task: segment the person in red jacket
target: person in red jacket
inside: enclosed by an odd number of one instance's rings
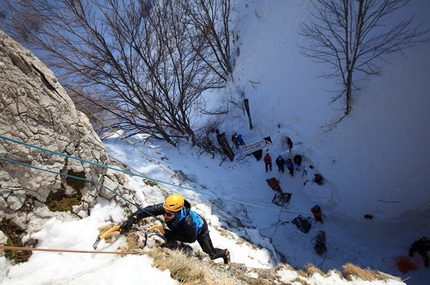
[[[266,171],[267,173],[269,168],[271,172],[272,170],[272,159],[269,153],[267,152],[263,159],[263,160],[265,164]]]
[[[311,212],[312,212],[315,218],[315,220],[321,222],[323,225],[322,215],[322,211],[319,205],[315,205],[315,206],[311,208]]]

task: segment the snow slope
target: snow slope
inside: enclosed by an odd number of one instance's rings
[[[429,235],[430,193],[428,189],[430,161],[427,143],[430,137],[429,115],[430,56],[427,45],[421,45],[406,51],[406,58],[395,55],[389,57],[392,65],[384,64],[384,75],[362,82],[363,88],[354,101],[352,113],[331,132],[321,127],[342,114],[340,106],[328,104],[333,94],[323,91],[333,89],[333,82],[317,78],[325,68],[298,54],[297,43],[304,42],[297,34],[299,22],[307,17],[310,4],[306,1],[267,0],[263,1],[235,1],[237,39],[235,47],[235,67],[233,79],[212,106],[222,106],[230,111],[218,128],[229,136],[235,131],[244,135],[245,142],[249,143],[270,135],[274,144],[268,148],[274,160],[279,153],[286,157],[295,154],[303,154],[307,173],[299,172],[293,177],[277,172],[275,164],[271,172],[265,172],[263,162],[237,151],[235,162],[219,160],[182,144],[178,150],[152,142],[151,146],[136,145],[147,155],[161,164],[162,168],[135,149],[118,140],[104,141],[110,155],[151,178],[166,182],[165,186],[168,192],[181,192],[211,223],[211,235],[216,246],[230,248],[233,261],[256,267],[271,267],[283,260],[300,269],[312,263],[324,270],[338,268],[348,262],[400,276],[409,285],[428,284],[428,269],[423,267],[403,275],[393,264],[393,257],[406,255],[410,244],[423,235]],[[176,284],[166,273],[155,272],[146,257],[57,254],[36,253],[26,264],[10,266],[4,258],[0,258],[0,281],[4,284],[116,284],[120,283],[135,284]],[[41,247],[72,249],[90,249],[97,234],[96,228],[111,220],[119,224],[127,215],[117,206],[101,200],[89,218],[78,221],[50,221],[43,231],[31,234],[39,239]],[[310,216],[310,208],[317,203],[323,208],[324,225],[316,223],[308,234],[301,233],[291,222],[297,215]],[[283,191],[292,193],[292,199],[286,207],[282,208],[271,203],[274,193],[267,185],[266,178],[275,177],[280,180]],[[403,15],[416,13],[418,19],[425,18],[424,26],[430,28],[429,14],[430,2],[414,0]],[[312,240],[320,229],[327,234],[327,256],[318,256],[313,249]],[[249,99],[254,128],[250,131],[245,111],[225,102],[232,100],[240,104],[245,97]],[[132,177],[131,182],[140,193],[144,205],[146,195],[156,195],[137,177]],[[188,178],[187,185],[178,187],[179,183],[163,170],[182,170]],[[241,236],[264,248],[251,250],[236,243]],[[304,182],[318,172],[326,178],[323,186]],[[231,228],[226,224],[238,217],[247,228]],[[309,284],[340,284],[334,279],[319,280],[315,277]],[[112,245],[101,243],[99,249],[113,250],[125,241],[121,239]],[[219,226],[227,227],[232,233],[231,237],[223,237],[215,228]],[[290,155],[285,144],[286,135],[292,139],[294,146]],[[363,219],[364,214],[374,215],[372,220]],[[383,284],[404,284],[399,280]],[[352,284],[369,284],[358,281]]]
[[[430,181],[430,150],[426,145],[430,138],[429,112],[430,102],[429,96],[430,52],[426,43],[405,51],[405,59],[398,54],[387,57],[391,64],[381,63],[384,75],[359,82],[363,90],[354,92],[353,111],[332,132],[322,127],[343,115],[343,109],[336,104],[329,104],[334,94],[323,90],[333,90],[337,88],[332,81],[318,78],[325,66],[315,63],[299,54],[297,44],[303,44],[304,38],[298,37],[299,23],[308,17],[309,1],[247,1],[239,24],[240,34],[238,46],[241,55],[235,60],[234,85],[225,93],[233,93],[238,90],[243,91],[249,100],[254,129],[249,131],[246,115],[236,119],[226,120],[222,128],[243,133],[246,141],[253,142],[271,134],[276,143],[272,151],[275,156],[281,152],[284,136],[289,136],[297,146],[293,150],[309,158],[332,186],[329,190],[329,196],[337,215],[360,219],[366,214],[374,214],[378,219],[389,220],[395,219],[404,222],[417,218],[417,214],[429,216],[430,192],[426,190]],[[418,21],[424,20],[423,27],[430,28],[430,3],[426,1],[412,1],[408,7],[393,17],[396,21],[415,14]],[[232,113],[240,114],[241,110],[231,109]],[[279,134],[277,127],[278,122],[282,127]]]

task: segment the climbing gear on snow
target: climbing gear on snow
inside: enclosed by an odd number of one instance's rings
[[[292,193],[285,193],[281,191],[281,192],[275,194],[272,200],[272,203],[282,207],[289,203],[292,195]]]
[[[417,270],[419,267],[419,260],[415,260],[408,256],[396,256],[398,257],[393,257],[394,262],[394,266],[392,267],[397,267],[401,272],[405,274],[410,271]],[[388,265],[392,266],[389,264],[388,264]]]
[[[293,218],[292,223],[296,225],[298,229],[304,233],[308,233],[312,226],[310,217],[307,217],[305,218],[300,215],[298,215],[294,220]]]
[[[118,225],[116,226],[115,226],[111,228],[104,233],[98,237],[97,238],[94,244],[93,245],[94,250],[98,249],[97,248],[98,243],[103,239],[109,234],[112,232],[116,231],[120,229],[120,226]]]
[[[318,185],[322,185],[323,183],[323,179],[322,175],[318,174],[314,174],[314,179],[313,177],[312,182],[314,182],[318,184]]]
[[[318,230],[317,235],[312,241],[312,242],[314,245],[314,250],[318,253],[316,254],[320,255],[324,254],[327,250],[327,248],[325,244],[326,242],[326,233],[323,231],[319,231]]]

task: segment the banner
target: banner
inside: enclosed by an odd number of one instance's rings
[[[270,136],[259,141],[242,146],[241,147],[241,148],[245,154],[250,154],[254,152],[262,149],[266,147],[271,145],[272,143]]]

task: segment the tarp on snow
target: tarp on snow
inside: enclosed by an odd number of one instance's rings
[[[272,203],[282,207],[283,206],[286,204],[288,204],[291,198],[292,194],[293,193],[285,193],[281,191],[281,192],[275,194],[272,200]]]
[[[293,218],[292,223],[296,225],[298,229],[304,233],[308,233],[312,226],[311,222],[312,220],[312,218],[310,217],[306,217],[306,218],[299,215],[294,220]]]

